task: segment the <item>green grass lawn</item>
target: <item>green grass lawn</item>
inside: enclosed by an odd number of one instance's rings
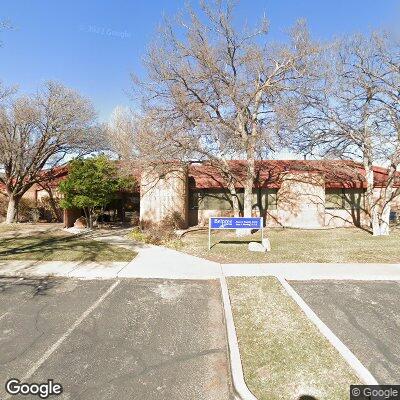
[[[275,263],[282,262],[295,263],[304,262],[327,263],[400,263],[400,229],[393,229],[389,237],[374,237],[366,231],[356,228],[343,228],[324,230],[306,230],[282,228],[265,228],[264,235],[270,239],[272,250],[267,253],[248,252],[248,242],[260,240],[260,233],[258,232],[249,237],[237,238],[233,231],[212,231],[212,248],[208,252],[208,231],[197,231],[186,233],[182,238],[182,245],[180,250],[204,258],[223,263]]]
[[[360,384],[359,380],[354,374],[351,368],[337,351],[312,323],[286,292],[277,279],[272,277],[252,278],[228,278],[228,284],[246,383],[255,396],[261,400],[313,399],[318,400],[348,399],[350,384]]]
[[[0,260],[27,260],[50,261],[93,261],[97,262],[108,261],[130,261],[136,256],[135,252],[122,248],[104,243],[75,236],[59,231],[44,232],[24,231],[24,229],[3,228],[2,229],[3,234],[0,233]]]

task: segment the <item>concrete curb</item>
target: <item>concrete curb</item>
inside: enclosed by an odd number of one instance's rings
[[[368,370],[351,351],[328,327],[314,312],[300,296],[284,278],[279,276],[277,277],[284,288],[291,297],[299,306],[307,316],[336,349],[352,368],[360,379],[367,385],[378,385],[378,383],[371,373]]]
[[[221,274],[220,281],[221,290],[226,324],[231,372],[232,384],[235,398],[239,400],[257,400],[257,399],[248,388],[245,382],[243,372],[238,343],[233,317],[227,284],[225,277]]]
[[[273,263],[267,264],[246,264],[244,269],[244,264],[223,264],[222,268],[225,276],[280,276],[290,280],[326,280],[330,279],[339,280],[400,280],[400,264],[362,264],[352,263],[348,264],[330,263],[323,264],[319,263]]]

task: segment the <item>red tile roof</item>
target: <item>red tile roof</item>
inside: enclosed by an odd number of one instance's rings
[[[279,188],[283,174],[288,173],[299,173],[306,172],[325,176],[325,184],[326,188],[366,188],[365,175],[365,171],[362,164],[351,161],[335,160],[265,160],[263,161],[256,161],[256,169],[258,177],[255,186],[263,188]],[[209,163],[205,162],[203,163],[193,163],[189,165],[189,186],[194,189],[217,188],[222,188],[226,187],[226,183],[223,178],[221,172],[214,166]],[[234,173],[236,181],[234,186],[238,188],[243,188],[246,166],[245,160],[232,160],[228,162],[230,168]],[[55,168],[51,171],[43,172],[49,174],[51,180],[50,187],[56,187],[62,179],[63,180],[68,173],[68,166],[64,165]],[[387,172],[385,168],[375,166],[374,171],[375,187],[384,187],[387,177]],[[139,181],[140,177],[140,166],[123,165],[118,161],[119,166],[125,168],[134,177]],[[400,187],[400,172],[395,183],[395,187]],[[0,183],[0,192],[6,189]]]
[[[362,164],[351,161],[333,160],[266,160],[264,161],[256,161],[257,181],[254,186],[264,188],[279,188],[281,183],[282,175],[286,173],[299,173],[306,172],[316,174],[322,174],[325,178],[325,184],[326,188],[366,188],[365,171]],[[206,188],[222,188],[227,186],[219,169],[209,163],[196,163],[189,166],[189,184],[191,188],[203,189]],[[246,168],[245,161],[241,160],[231,160],[229,164],[230,169],[234,171],[236,181],[234,186],[238,188],[243,188]],[[387,177],[387,172],[385,168],[379,167],[374,167],[375,177],[375,187],[384,187]],[[400,173],[395,186],[400,187]]]

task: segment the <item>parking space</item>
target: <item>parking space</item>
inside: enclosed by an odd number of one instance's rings
[[[218,281],[123,280],[87,281],[52,279],[32,280],[0,279],[0,398],[7,399],[3,384],[11,377],[30,382],[45,382],[50,378],[64,386],[60,399],[175,399],[223,400],[230,398],[230,385],[224,322]]]
[[[400,384],[400,281],[353,281],[331,280],[315,280],[313,281],[293,281],[289,282],[296,291],[318,316],[355,355],[372,374],[380,384]]]

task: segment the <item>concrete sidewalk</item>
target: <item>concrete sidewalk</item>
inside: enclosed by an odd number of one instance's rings
[[[133,278],[159,278],[182,279],[208,279],[219,278],[221,274],[220,268],[220,264],[167,248],[133,241],[125,235],[131,232],[131,228],[119,229],[109,232],[97,232],[89,236],[91,239],[126,248],[137,252],[139,254],[118,273],[118,277]]]
[[[85,237],[89,239],[106,243],[131,250],[137,252],[139,252],[144,249],[151,247],[151,246],[145,243],[135,241],[126,236],[132,232],[132,228],[118,228],[111,230],[96,230],[88,234],[85,234]]]
[[[141,278],[188,279],[215,279],[223,276],[276,276],[291,280],[331,279],[342,280],[400,280],[400,264],[359,264],[287,263],[255,264],[221,264],[167,248],[134,241],[127,236],[131,228],[108,231],[97,231],[88,235],[90,239],[99,241],[136,251],[138,255],[130,262],[63,262],[57,261],[49,262],[25,261],[0,261],[0,276],[57,276],[72,277],[84,279]]]
[[[55,261],[42,262],[34,261],[10,261],[0,260],[0,276],[26,277],[30,276],[35,277],[51,276],[64,277],[71,277],[83,279],[141,278],[193,279],[210,279],[219,278],[221,274],[220,264],[196,257],[167,248],[136,242],[126,236],[132,229],[118,229],[111,231],[98,231],[84,236],[91,239],[135,251],[139,254],[130,262],[77,262]]]
[[[196,257],[170,249],[156,246],[149,246],[139,251],[138,256],[127,265],[118,275],[118,277],[135,278],[158,278],[181,279],[208,279],[219,278],[221,274],[220,264]]]
[[[29,260],[17,261],[0,260],[0,276],[5,277],[43,277],[47,276],[64,277],[71,277],[85,279],[109,279],[116,278],[118,274],[129,263],[125,262],[78,262],[56,261],[49,261],[41,262]]]
[[[140,250],[138,256],[130,262],[74,262],[52,261],[41,262],[35,261],[10,261],[0,260],[0,276],[26,277],[33,276],[41,277],[45,276],[72,277],[83,279],[141,278],[186,279],[215,279],[223,276],[275,276],[290,280],[366,280],[375,281],[396,280],[400,281],[400,265],[396,264],[292,264],[285,263],[279,264],[220,264],[165,248],[154,246],[150,246]]]

